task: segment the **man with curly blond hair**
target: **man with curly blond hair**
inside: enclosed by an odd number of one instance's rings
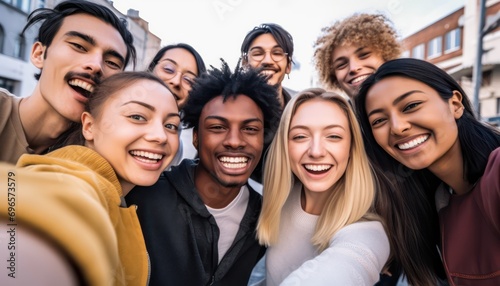
[[[402,49],[396,32],[388,18],[380,14],[354,14],[354,15],[322,29],[322,33],[316,41],[314,57],[315,65],[318,72],[320,81],[328,89],[338,89],[343,90],[351,99],[356,95],[361,84],[368,76],[375,72],[382,63],[399,57]]]

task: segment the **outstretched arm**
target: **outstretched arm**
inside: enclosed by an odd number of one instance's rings
[[[338,232],[332,239],[329,247],[316,257],[303,263],[298,269],[293,272],[283,281],[281,285],[314,285],[318,286],[325,285],[374,285],[379,279],[379,275],[390,254],[390,245],[386,234],[380,222],[358,222],[345,227]]]

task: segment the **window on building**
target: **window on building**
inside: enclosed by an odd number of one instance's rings
[[[1,24],[0,26],[0,53],[3,53],[4,42],[5,36],[4,30]]]
[[[21,59],[24,59],[25,49],[25,38],[21,35],[19,35],[16,39],[14,49],[14,57]]]
[[[14,90],[16,82],[12,80],[0,77],[0,87],[3,88],[7,89],[10,92],[14,94]]]
[[[424,44],[419,44],[421,45],[415,46],[412,50],[412,58],[419,59],[424,59],[424,56],[425,48]]]
[[[440,36],[437,37],[428,42],[428,58],[434,58],[440,56],[442,53],[442,37]]]
[[[445,53],[449,53],[459,49],[461,45],[461,33],[460,28],[458,28],[448,32],[445,36]]]
[[[410,56],[410,51],[408,50],[406,50],[402,52],[401,57],[402,58],[409,58]]]

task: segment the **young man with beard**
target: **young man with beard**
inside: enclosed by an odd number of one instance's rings
[[[41,154],[45,152],[63,137],[73,122],[79,122],[89,95],[97,84],[104,78],[124,70],[131,59],[135,65],[136,53],[133,44],[133,37],[127,29],[125,23],[106,7],[87,1],[71,1],[60,2],[54,9],[40,8],[31,13],[23,32],[41,21],[36,42],[32,46],[30,61],[42,71],[34,77],[39,81],[29,97],[22,98],[16,97],[0,88],[0,141],[2,145],[0,152],[0,161],[15,163],[20,156],[25,153]]]
[[[287,76],[291,71],[293,62],[292,58],[294,49],[292,35],[279,25],[272,23],[266,23],[255,27],[247,33],[241,45],[242,63],[253,68],[260,69],[262,74],[268,76],[268,84],[276,86],[278,92],[278,96],[282,110],[291,97],[291,93],[281,86],[286,74]]]
[[[261,196],[246,183],[261,157],[265,143],[269,142],[276,129],[280,116],[280,107],[275,88],[267,84],[267,79],[254,70],[237,67],[234,74],[224,62],[221,69],[212,69],[198,78],[194,84],[184,110],[183,121],[193,128],[193,144],[198,151],[199,159],[185,159],[179,165],[164,173],[153,187],[136,187],[126,197],[127,203],[137,205],[137,211],[145,239],[152,267],[150,285],[246,285],[253,267],[263,255],[265,248],[256,241],[255,230],[261,207]]]
[[[293,94],[281,85],[286,75],[291,72],[294,47],[292,36],[284,28],[277,24],[271,23],[265,23],[255,27],[246,34],[241,46],[242,62],[244,66],[250,67],[259,70],[262,74],[267,76],[268,83],[277,89],[281,110],[285,107]],[[262,178],[264,158],[263,158],[252,173],[251,180],[251,184],[260,194],[262,191]],[[267,150],[267,144],[263,150]]]

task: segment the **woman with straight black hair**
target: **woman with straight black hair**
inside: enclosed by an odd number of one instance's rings
[[[476,118],[466,94],[456,81],[445,72],[431,63],[414,59],[397,59],[385,63],[370,77],[365,81],[355,101],[355,105],[368,147],[367,151],[376,167],[380,168],[392,183],[378,194],[378,209],[389,208],[386,214],[396,263],[402,267],[410,283],[416,285],[436,285],[440,279],[443,266],[450,285],[500,285],[500,131],[484,124]],[[437,223],[442,234],[439,238]]]

